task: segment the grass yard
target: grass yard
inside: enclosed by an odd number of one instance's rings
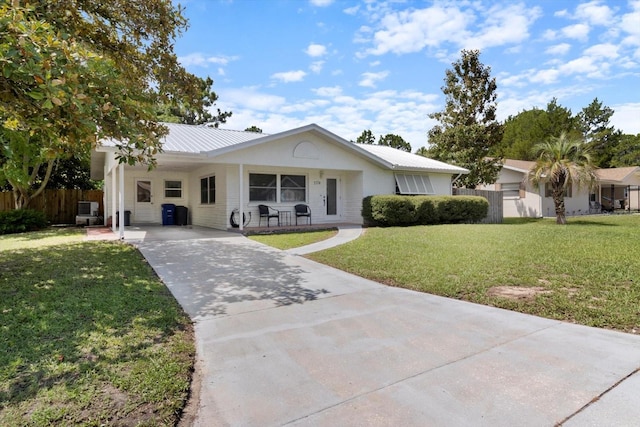
[[[193,329],[188,318],[136,249],[118,242],[83,241],[84,230],[64,229],[4,236],[0,239],[0,426],[96,425],[175,425],[187,400],[194,358]]]
[[[268,234],[260,235],[250,235],[248,238],[273,247],[283,250],[304,246],[322,241],[335,236],[338,231],[336,230],[322,230],[318,231],[301,232],[291,233]]]
[[[571,218],[568,226],[557,226],[553,220],[512,220],[502,225],[472,224],[383,228],[371,228],[358,240],[308,256],[312,259],[381,283],[581,324],[640,334],[640,215],[612,215]]]

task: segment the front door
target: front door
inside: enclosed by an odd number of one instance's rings
[[[340,182],[338,178],[327,178],[326,181],[325,206],[326,211],[325,212],[327,219],[337,219],[339,216],[340,188],[339,186]]]
[[[145,179],[136,179],[135,198],[135,209],[133,221],[139,223],[150,223],[155,221],[154,210],[152,184],[151,180]]]

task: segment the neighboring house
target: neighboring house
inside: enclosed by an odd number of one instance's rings
[[[582,215],[620,210],[640,210],[640,167],[623,167],[625,168],[596,169],[597,180],[595,189],[573,187],[566,192],[565,199],[565,209],[568,216]],[[530,170],[535,166],[535,162],[518,160],[506,159],[495,184],[483,186],[482,189],[498,191],[502,191],[504,217],[532,217],[555,216],[555,207],[549,186],[544,181],[535,186],[527,179]]]
[[[362,201],[365,196],[380,194],[422,194],[451,195],[452,181],[461,174],[469,173],[465,169],[385,146],[354,144],[314,124],[271,135],[178,124],[167,124],[170,133],[163,139],[163,152],[157,155],[157,167],[149,172],[145,165],[133,166],[118,164],[113,141],[105,141],[92,152],[92,179],[104,179],[105,221],[116,212],[130,211],[130,223],[162,223],[162,204],[169,203],[189,208],[190,224],[221,229],[229,229],[231,216],[235,209],[239,218],[252,216],[247,226],[259,225],[258,204],[265,204],[282,211],[293,212],[295,204],[306,204],[311,208],[313,224],[348,223],[362,224],[363,219],[361,215]]]

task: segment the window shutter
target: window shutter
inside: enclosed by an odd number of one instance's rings
[[[526,197],[526,185],[523,181],[522,183],[521,181],[519,191],[519,196],[521,199]]]

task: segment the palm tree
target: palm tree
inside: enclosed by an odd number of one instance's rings
[[[557,138],[553,138],[549,141],[537,144],[534,148],[536,155],[536,163],[530,172],[529,179],[534,185],[543,182],[549,182],[555,207],[556,219],[556,224],[566,224],[564,197],[565,191],[573,185],[578,188],[585,186],[592,188],[595,182],[595,167],[592,162],[587,146],[582,141],[569,139],[564,132]]]

